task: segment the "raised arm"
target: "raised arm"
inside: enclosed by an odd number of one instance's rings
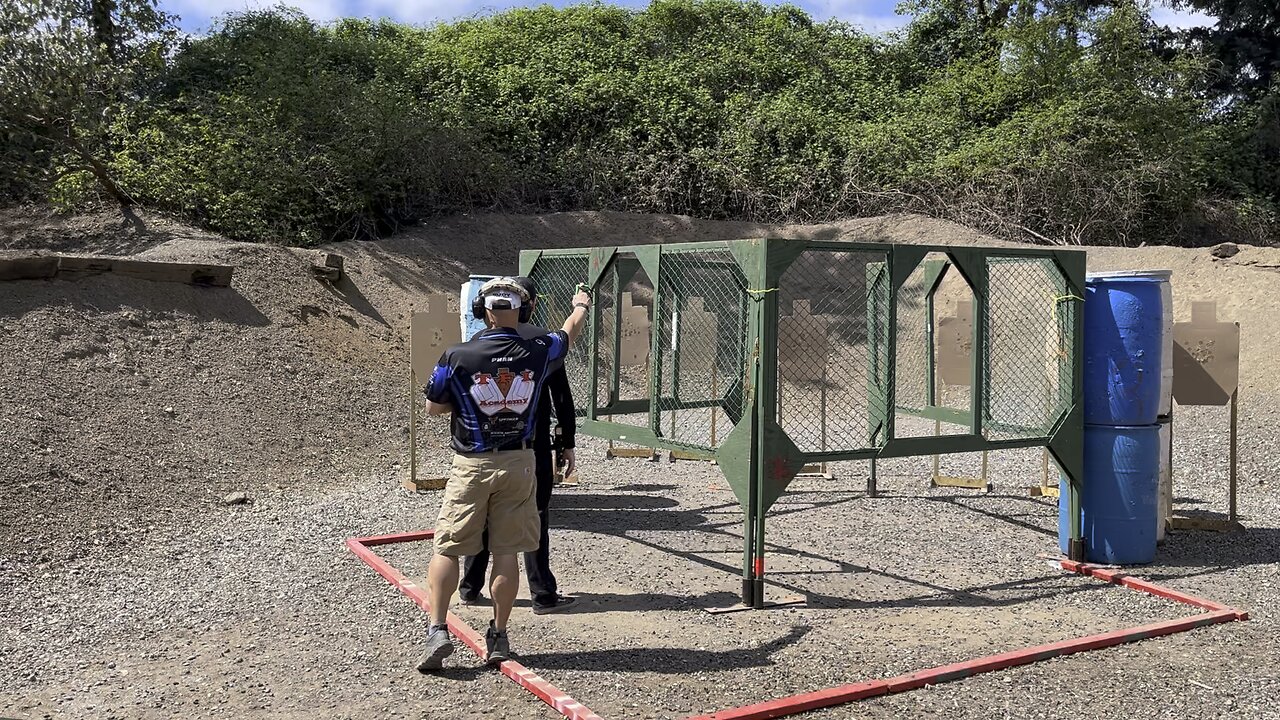
[[[585,285],[578,285],[579,289],[573,299],[574,308],[563,324],[562,329],[568,337],[568,343],[571,348],[585,325],[591,300],[590,296],[584,289]]]

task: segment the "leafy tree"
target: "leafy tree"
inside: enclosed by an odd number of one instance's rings
[[[48,189],[63,179],[88,174],[111,199],[126,209],[135,202],[127,189],[120,185],[109,167],[113,151],[111,130],[127,104],[137,98],[149,76],[162,67],[173,33],[168,17],[156,9],[152,0],[8,0],[0,5],[0,125],[6,147],[0,170],[9,184]]]
[[[1237,95],[1247,102],[1258,102],[1272,89],[1280,78],[1280,4],[1274,0],[1181,0],[1182,7],[1201,11],[1218,19],[1213,28],[1193,28],[1187,32],[1188,37],[1200,44],[1223,64],[1217,77],[1216,88],[1225,95]]]

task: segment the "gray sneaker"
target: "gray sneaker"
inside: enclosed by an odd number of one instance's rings
[[[446,626],[433,626],[429,633],[426,646],[416,666],[418,672],[425,672],[439,670],[443,668],[443,660],[453,653],[454,649],[451,635]]]
[[[499,664],[510,659],[511,654],[508,635],[506,631],[498,632],[492,620],[485,636],[486,644],[486,662],[490,664]]]

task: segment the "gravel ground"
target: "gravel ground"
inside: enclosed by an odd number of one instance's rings
[[[810,599],[804,608],[712,616],[702,609],[733,603],[739,585],[740,515],[716,468],[705,464],[606,460],[589,441],[581,486],[557,490],[554,555],[564,588],[582,598],[581,610],[553,617],[517,610],[512,640],[524,663],[608,718],[672,718],[873,677],[890,676],[974,656],[1190,614],[1190,608],[1053,570],[1033,555],[1053,548],[1054,509],[998,477],[994,494],[931,492],[919,475],[886,473],[880,499],[857,492],[866,478],[840,468],[836,480],[803,479],[780,501],[769,524],[772,596],[801,591]],[[385,472],[339,490],[264,492],[251,505],[213,509],[188,527],[162,530],[59,566],[6,561],[3,652],[16,672],[0,680],[0,714],[18,717],[225,717],[554,717],[540,704],[463,651],[440,678],[411,670],[424,627],[421,612],[342,547],[345,536],[430,527],[437,494],[409,495]],[[1246,515],[1255,529],[1233,538],[1204,533],[1175,533],[1145,576],[1251,610],[1252,619],[814,713],[813,717],[1078,717],[1082,706],[1102,717],[1123,711],[1134,717],[1271,717],[1280,682],[1275,665],[1276,530],[1259,529],[1267,501],[1276,518],[1270,495],[1245,492]],[[413,577],[424,572],[428,547],[410,544],[380,547],[378,552]],[[485,608],[460,611],[475,626],[484,624]]]
[[[170,224],[159,237],[123,240],[91,223],[29,230],[0,239],[0,247],[52,247],[237,264],[234,288],[213,291],[111,278],[9,283],[0,288],[0,493],[0,658],[0,716],[23,718],[388,717],[538,718],[556,715],[464,651],[440,677],[413,671],[424,628],[422,613],[342,546],[346,537],[431,527],[438,498],[402,492],[405,318],[425,292],[453,288],[469,269],[457,248],[468,248],[475,272],[511,266],[515,247],[754,235],[777,229],[607,214],[567,214],[533,219],[454,219],[389,242],[346,246],[350,282],[331,289],[309,277],[305,252],[211,240]],[[741,515],[717,468],[697,462],[605,461],[600,444],[584,439],[582,485],[556,492],[552,555],[564,589],[582,598],[578,612],[540,618],[518,609],[512,638],[525,663],[608,718],[675,717],[1191,613],[1190,608],[1053,570],[1035,554],[1054,550],[1055,506],[1024,494],[1041,472],[1037,450],[992,454],[993,494],[929,488],[925,458],[882,464],[881,498],[864,497],[866,464],[838,464],[835,480],[799,479],[775,507],[768,528],[771,597],[800,592],[810,600],[803,608],[713,616],[702,610],[734,602],[740,587]],[[1156,264],[1176,267],[1175,285],[1198,293],[1231,286],[1228,308],[1247,321],[1241,431],[1241,534],[1173,533],[1144,577],[1249,610],[1251,619],[816,712],[811,717],[1279,718],[1280,513],[1272,436],[1280,383],[1268,348],[1278,331],[1264,320],[1278,301],[1250,278],[1272,279],[1248,250],[1237,265],[1215,265],[1196,250],[1093,251],[1112,268]],[[1183,512],[1222,512],[1226,508],[1225,412],[1212,408],[1180,411],[1175,453],[1177,508]],[[841,237],[973,239],[925,218],[846,222]],[[423,573],[429,549],[423,544],[378,548],[410,576]],[[977,457],[946,458],[948,472],[973,474]],[[442,447],[443,424],[433,420],[423,447]],[[448,456],[433,450],[424,459],[426,473],[442,468]],[[220,496],[244,490],[251,502],[224,507]],[[480,626],[485,609],[462,611]]]

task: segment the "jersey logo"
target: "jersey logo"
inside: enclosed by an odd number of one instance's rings
[[[472,375],[473,384],[469,391],[481,411],[490,416],[502,411],[506,411],[522,414],[528,409],[535,389],[534,374],[530,369],[512,374],[508,368],[499,368],[496,374],[479,372]]]

